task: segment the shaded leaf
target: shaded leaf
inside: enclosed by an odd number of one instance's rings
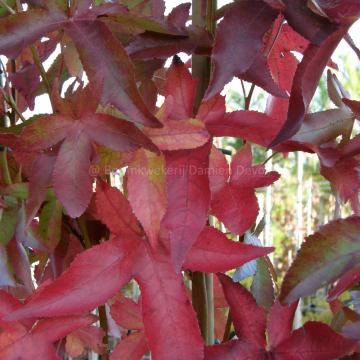
[[[217,27],[216,31],[215,44],[213,50],[212,57],[214,68],[206,95],[206,100],[220,92],[223,88],[233,77],[246,72],[251,66],[262,48],[263,42],[263,37],[270,28],[278,15],[278,12],[262,2],[258,1],[245,0],[233,3],[226,13],[223,20]]]

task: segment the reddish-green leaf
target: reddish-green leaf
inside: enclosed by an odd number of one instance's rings
[[[356,240],[360,229],[360,221],[358,217],[351,217],[346,219],[334,221],[322,227],[313,235],[309,236],[303,244],[297,256],[286,275],[281,290],[280,300],[286,303],[290,303],[298,299],[303,296],[309,295],[322,286],[330,283],[338,278],[350,269],[360,261],[360,242]]]
[[[144,132],[159,149],[163,151],[169,151],[193,149],[200,147],[207,143],[209,139],[209,135],[203,123],[199,120],[191,118],[179,120],[166,120],[163,127],[159,129],[153,128],[148,128],[144,129]]]

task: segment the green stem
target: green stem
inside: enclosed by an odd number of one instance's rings
[[[207,289],[207,282],[210,287],[210,278],[203,273],[198,272],[194,272],[192,276],[192,303],[197,315],[198,320],[202,335],[207,344],[209,344],[213,342],[211,333],[213,332],[210,325],[213,324],[213,312],[210,308],[212,289]],[[196,93],[193,110],[194,115],[196,115],[210,80],[211,70],[211,58],[207,56],[192,55],[192,75],[197,81]],[[215,28],[214,16],[216,8],[216,0],[192,0],[192,7],[193,11],[192,16],[192,21],[193,25],[204,28],[213,35]]]
[[[205,274],[200,272],[193,272],[192,277],[192,304],[197,315],[198,321],[202,336],[207,341],[207,318],[208,320],[207,311],[207,300],[206,285]]]
[[[8,165],[7,156],[7,148],[5,148],[1,151],[0,152],[0,167],[2,171],[3,180],[6,186],[12,184],[11,176],[10,173]]]
[[[77,219],[77,223],[79,227],[83,240],[84,244],[86,249],[88,249],[92,246],[88,231],[86,223],[86,219],[84,215],[82,215]]]
[[[43,81],[51,102],[51,94],[52,92],[51,85],[47,77],[47,74],[41,60],[37,50],[34,45],[30,46],[30,49],[33,57],[34,63],[38,69],[39,72]]]
[[[215,331],[214,333],[215,326],[214,305],[214,293],[213,278],[213,274],[211,273],[205,273],[205,277],[207,302],[207,334],[206,341],[207,345],[213,345],[215,341]]]
[[[227,320],[226,324],[223,338],[223,342],[230,340],[231,329],[232,325],[232,321],[231,310],[229,309]]]
[[[12,13],[12,15],[16,13],[14,9],[11,8],[6,2],[7,1],[1,0],[0,1],[0,3],[8,10],[11,15]]]

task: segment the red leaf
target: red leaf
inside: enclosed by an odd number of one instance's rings
[[[330,290],[328,294],[328,301],[332,301],[336,299],[340,294],[347,290],[352,286],[358,283],[360,278],[360,268],[356,267],[346,273],[340,278],[335,287]]]
[[[159,129],[149,128],[144,129],[144,132],[160,150],[165,151],[186,150],[200,147],[207,143],[210,137],[203,123],[199,120],[190,118],[179,120],[166,120],[163,127]],[[170,116],[172,116],[172,111],[170,111]]]
[[[161,126],[156,119],[147,109],[138,92],[135,81],[134,68],[121,44],[104,24],[98,21],[93,22],[78,22],[67,27],[67,33],[71,36],[75,43],[85,69],[92,83],[100,82],[103,86],[102,101],[105,104],[110,103],[118,108],[130,117],[131,121],[141,123],[148,126]]]
[[[345,34],[346,34],[348,29],[346,27],[342,27],[327,38],[320,46],[314,45],[309,45],[300,64],[297,69],[294,79],[291,92],[288,115],[285,123],[278,134],[269,146],[273,147],[283,141],[288,139],[295,134],[300,128],[302,124],[309,105],[311,100],[312,99],[321,76],[332,54]]]
[[[251,343],[244,341],[228,341],[230,342],[223,343],[219,345],[206,347],[205,350],[205,360],[260,360],[264,360],[264,350]]]
[[[133,151],[137,149],[141,146],[155,152],[158,151],[155,145],[134,125],[126,121],[104,114],[93,114],[90,116],[85,117],[84,121],[86,124],[85,131],[92,140],[102,145],[104,145],[114,150],[129,151]]]
[[[126,241],[117,239],[105,242],[90,249],[77,256],[69,268],[58,279],[51,283],[40,287],[37,292],[24,307],[14,312],[7,316],[7,320],[14,320],[22,318],[29,318],[62,316],[79,313],[93,309],[98,306],[105,303],[107,299],[120,290],[122,286],[130,280],[133,269],[133,262],[138,250],[137,242],[130,238]],[[102,289],[94,293],[94,288]]]
[[[91,152],[92,152],[90,140],[84,133],[82,127],[76,126],[71,132],[61,146],[55,165],[53,173],[53,181],[56,194],[64,206],[71,217],[75,218],[81,215],[87,207],[90,201],[92,194],[92,180],[89,173]]]
[[[143,234],[137,220],[131,209],[129,202],[119,190],[111,187],[104,182],[99,182],[97,185],[96,200],[95,198],[96,204],[97,212],[100,217],[101,221],[107,225],[111,232],[117,235],[132,237]]]
[[[248,342],[253,344],[259,348],[265,348],[266,344],[265,340],[266,320],[265,310],[258,306],[255,300],[252,296],[242,285],[235,283],[227,276],[220,274],[218,276],[222,284],[226,299],[231,309],[232,318],[236,333],[242,342]]]
[[[142,225],[147,235],[152,246],[156,249],[158,242],[158,238],[161,222],[166,212],[167,205],[166,190],[165,159],[163,156],[159,156],[144,150],[139,150],[136,154],[134,160],[131,162],[127,171],[127,186],[129,194],[129,201],[135,214]]]
[[[216,32],[215,43],[212,56],[214,67],[209,87],[206,94],[206,100],[220,92],[227,83],[235,76],[245,73],[252,65],[256,56],[260,53],[263,43],[263,37],[270,28],[278,15],[277,11],[260,1],[244,0],[245,1],[235,2],[226,12],[223,20],[217,27]]]
[[[1,326],[5,331],[0,336],[0,357],[9,360],[17,360],[23,358],[25,353],[27,359],[37,359],[42,360],[57,359],[53,343],[65,336],[69,333],[81,327],[89,325],[95,320],[92,316],[80,317],[73,317],[67,317],[55,319],[48,319],[39,321],[34,327],[29,330],[19,323],[6,323],[0,320]]]
[[[249,69],[243,74],[238,77],[250,83],[252,83],[262,88],[266,91],[274,96],[284,98],[288,97],[287,93],[278,86],[274,79],[272,75],[267,61],[267,57],[263,54],[259,54],[255,59],[253,63]]]
[[[284,14],[286,19],[292,28],[296,30],[300,34],[313,43],[319,45],[326,40],[326,38],[330,35],[335,31],[337,27],[333,24],[328,21],[325,17],[317,15],[307,6],[308,4],[302,0],[281,0],[286,4],[286,8]]]
[[[344,104],[348,106],[353,112],[356,117],[356,118],[360,118],[360,101],[349,100],[349,99],[344,98],[343,100]]]
[[[221,272],[236,268],[251,260],[265,255],[272,251],[272,248],[258,247],[230,240],[221,232],[214,228],[206,226],[200,234],[197,240],[189,252],[186,259],[183,267],[186,269],[191,269],[192,271],[213,272]]]
[[[30,223],[35,217],[44,199],[45,199],[46,193],[51,182],[51,176],[54,168],[56,157],[51,154],[42,153],[35,159],[30,171],[29,178],[29,196],[26,203],[26,219],[27,217],[26,225],[29,225]]]
[[[287,360],[320,359],[327,360],[350,354],[355,349],[356,341],[349,340],[336,333],[327,325],[317,322],[308,322],[301,328],[292,332],[292,325],[297,303],[287,306],[281,306],[277,300],[270,310],[267,318],[269,339],[269,346],[265,348],[265,329],[266,325],[265,310],[257,305],[254,298],[242,285],[233,283],[231,279],[220,273],[219,277],[223,286],[226,298],[230,306],[235,329],[238,339],[218,345],[207,347],[205,351],[205,359],[216,360],[230,359],[228,360],[265,359]]]
[[[232,136],[241,138],[263,146],[267,147],[273,138],[279,131],[283,123],[282,119],[274,118],[262,113],[254,111],[247,111],[243,110],[225,113],[225,107],[224,98],[219,96],[207,102],[203,102],[200,107],[197,117],[201,119],[205,122],[206,127],[212,136],[218,137],[225,136]],[[282,99],[281,99],[281,101],[287,101]]]
[[[358,174],[358,161],[353,158],[343,158],[336,162],[332,167],[321,164],[320,172],[327,180],[331,182],[332,186],[339,192],[341,199],[345,202],[350,201],[352,207],[355,214],[360,214],[360,207],[358,195],[358,192],[360,188],[360,180]]]
[[[299,302],[295,302],[289,305],[281,305],[279,301],[277,300],[270,309],[268,316],[268,330],[269,344],[271,348],[276,348],[280,343],[288,338],[291,334],[293,327],[293,321],[298,303]]]
[[[70,131],[73,121],[66,116],[58,115],[46,115],[44,116],[36,117],[34,122],[29,125],[24,127],[20,135],[21,139],[25,144],[21,145],[23,149],[23,147],[30,147],[33,151],[37,151],[49,148],[64,140]]]
[[[277,346],[275,354],[277,360],[326,360],[338,358],[352,353],[356,344],[355,341],[346,339],[333,331],[328,325],[318,322],[307,322],[302,328],[295,330],[289,338]]]
[[[117,345],[114,349],[110,356],[110,360],[140,360],[144,354],[148,349],[146,339],[143,333],[134,333],[130,335],[120,339],[119,343]]]
[[[316,0],[316,2],[329,18],[333,21],[337,23],[352,23],[356,21],[360,16],[360,3],[356,0],[343,0],[335,2],[330,2],[326,0]]]
[[[85,354],[87,349],[91,350],[100,354],[103,353],[104,349],[103,340],[104,332],[101,328],[94,326],[89,326],[77,330],[68,335],[67,334],[65,348],[67,353],[72,357],[79,357]]]
[[[175,7],[168,16],[167,19],[168,24],[169,24],[176,27],[176,28],[181,29],[185,27],[186,23],[189,18],[189,12],[191,7],[191,3],[184,3]]]
[[[279,174],[275,172],[265,173],[265,168],[263,165],[251,166],[252,157],[250,145],[245,145],[235,156],[231,164],[231,171],[229,179],[224,178],[225,182],[222,187],[211,187],[212,194],[211,207],[213,213],[228,229],[237,234],[243,234],[253,224],[256,219],[259,209],[255,193],[255,188],[260,187],[267,186],[271,184],[279,178]],[[209,171],[212,179],[212,173],[216,173],[216,168],[215,171]],[[212,164],[210,164],[210,169],[214,169]],[[212,186],[212,180],[209,184]]]
[[[143,330],[143,326],[144,328],[142,317],[140,304],[136,303],[132,300],[124,296],[120,296],[122,297],[116,301],[111,307],[111,317],[115,320],[117,324],[126,329],[135,330]]]
[[[230,171],[228,163],[226,158],[223,153],[214,146],[213,146],[211,150],[210,157],[209,170],[209,181],[211,192],[215,193],[221,190],[225,186],[230,175]]]
[[[207,220],[210,198],[209,185],[207,171],[210,148],[210,144],[207,144],[200,148],[190,151],[169,152],[165,154],[166,160],[168,207],[162,223],[162,227],[166,233],[170,241],[171,255],[175,269],[180,270],[188,252],[196,240],[203,228]]]
[[[0,290],[0,318],[1,318],[5,315],[14,311],[22,307],[22,303],[17,299],[10,294],[4,291],[5,290]]]
[[[152,255],[149,250],[144,260],[142,271],[135,277],[141,287],[143,319],[146,337],[153,357],[157,359],[164,359],[171,360],[180,359],[199,360],[203,359],[203,344],[195,313],[191,305],[186,293],[181,273],[176,273],[167,256],[161,255]]]
[[[171,96],[173,98],[174,104],[169,115],[170,118],[174,120],[180,120],[193,117],[193,105],[195,97],[196,81],[193,79],[188,70],[178,56],[174,56],[172,65],[166,73],[165,88],[164,95],[166,98]]]
[[[7,17],[0,19],[0,31],[2,35],[0,41],[0,53],[13,59],[19,55],[23,47],[34,42],[38,39],[47,34],[58,29],[61,24],[66,22],[67,18],[65,15],[59,12],[50,12],[44,9],[34,9],[29,11],[7,16]]]

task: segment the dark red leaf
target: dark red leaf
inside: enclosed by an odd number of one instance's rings
[[[108,29],[105,25],[99,22],[83,22],[67,26],[67,33],[73,38],[78,50],[85,69],[90,79],[94,83],[100,82],[103,86],[102,104],[110,103],[115,106],[128,115],[131,121],[141,123],[148,126],[161,126],[155,117],[149,112],[139,94],[135,82],[134,68],[121,44]]]
[[[261,1],[245,0],[233,3],[226,13],[223,20],[217,27],[216,31],[215,44],[213,50],[212,57],[214,68],[211,78],[210,84],[205,97],[208,99],[220,92],[223,88],[225,84],[232,80],[233,76],[237,76],[248,71],[261,50],[263,45],[263,37],[270,28],[277,17],[278,12]]]
[[[281,0],[286,4],[286,8],[284,13],[286,19],[292,28],[307,39],[311,41],[311,43],[319,45],[326,40],[326,38],[330,35],[335,31],[337,27],[325,18],[316,14],[308,7],[308,3],[301,0]]]

